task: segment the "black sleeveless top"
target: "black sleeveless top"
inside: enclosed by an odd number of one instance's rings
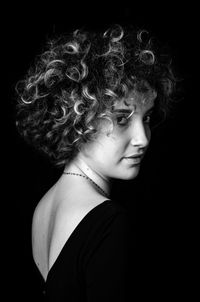
[[[130,230],[129,220],[127,210],[120,205],[110,200],[106,200],[92,209],[80,222],[70,236],[61,251],[49,272],[45,283],[43,292],[45,301],[51,301],[58,302],[62,301],[79,302],[109,302],[113,301],[117,302],[128,301],[130,286],[133,281],[129,275],[130,265],[129,261],[130,245],[134,250],[134,236],[135,230]]]

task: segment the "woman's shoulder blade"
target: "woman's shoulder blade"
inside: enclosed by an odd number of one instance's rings
[[[66,251],[69,251],[75,244],[77,249],[79,247],[77,246],[83,242],[85,246],[98,244],[98,240],[101,240],[101,236],[111,228],[114,223],[116,216],[120,221],[120,226],[122,221],[124,222],[125,213],[122,208],[117,205],[111,200],[106,199],[102,202],[97,204],[94,202],[90,207],[86,207],[81,209],[73,209],[71,213],[62,213],[58,220],[60,225],[57,228],[58,233],[53,236],[55,238],[56,242],[53,243],[52,248],[50,271],[54,270],[55,264],[62,258]],[[59,239],[59,232],[62,235]],[[120,218],[122,215],[122,219]]]

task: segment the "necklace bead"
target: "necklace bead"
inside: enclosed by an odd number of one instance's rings
[[[85,178],[91,182],[94,184],[92,185],[95,185],[98,189],[100,191],[104,194],[102,195],[105,195],[105,197],[109,198],[108,194],[98,185],[90,178],[87,176],[82,174],[70,172],[65,172],[64,170],[63,174],[70,175],[80,176]]]

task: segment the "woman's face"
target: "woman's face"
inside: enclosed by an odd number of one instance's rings
[[[114,178],[127,180],[135,178],[138,174],[142,160],[149,144],[151,135],[149,121],[150,123],[150,114],[153,109],[156,93],[141,93],[132,91],[129,95],[128,98],[118,101],[114,107],[114,117],[115,115],[113,131],[109,121],[105,121],[101,125],[99,133],[95,141],[86,144],[81,152],[81,155],[89,166],[96,172],[106,179]]]

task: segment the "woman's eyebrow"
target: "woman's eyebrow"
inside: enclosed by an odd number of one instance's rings
[[[112,112],[117,113],[132,113],[133,110],[129,109],[116,109]]]
[[[132,116],[135,111],[135,109],[130,110],[132,109],[117,109],[113,111],[115,112],[113,113],[120,113],[129,114],[126,118],[128,119]]]

